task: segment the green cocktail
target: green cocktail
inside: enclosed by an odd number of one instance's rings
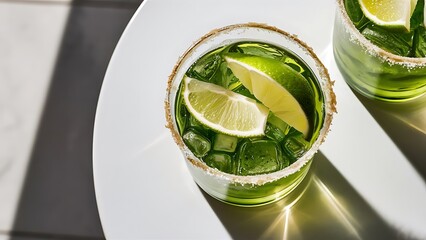
[[[418,98],[426,93],[426,32],[424,24],[424,0],[414,1],[392,1],[400,5],[388,9],[385,4],[391,1],[384,1],[379,7],[379,2],[368,0],[337,0],[338,6],[335,21],[333,43],[336,62],[347,83],[358,92],[367,97],[390,102],[403,102]],[[407,16],[398,21],[389,20],[394,15],[398,15],[394,11],[400,11],[402,16]],[[385,15],[377,17],[372,14]]]
[[[289,193],[302,181],[308,170],[313,156],[325,136],[330,124],[335,102],[327,72],[311,50],[293,36],[273,27],[257,24],[245,24],[229,26],[209,33],[192,47],[179,62],[170,78],[166,106],[166,112],[171,130],[176,141],[183,151],[190,170],[198,185],[209,194],[218,199],[231,204],[246,206],[260,205],[276,201]]]

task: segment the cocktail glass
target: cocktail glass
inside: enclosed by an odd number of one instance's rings
[[[202,37],[189,48],[178,61],[169,78],[165,106],[167,122],[175,141],[181,150],[185,159],[190,172],[195,181],[206,193],[223,202],[240,206],[258,206],[274,202],[286,196],[298,186],[306,175],[309,169],[314,155],[323,141],[331,125],[332,116],[335,111],[335,98],[332,88],[332,84],[327,71],[310,47],[291,34],[274,27],[255,23],[231,25],[211,31]],[[264,174],[244,176],[222,172],[215,168],[209,166],[192,152],[185,143],[179,132],[178,124],[176,120],[176,97],[179,86],[186,72],[195,61],[209,52],[223,46],[242,41],[249,42],[261,42],[280,47],[298,56],[310,69],[314,76],[320,92],[317,101],[320,105],[316,107],[319,117],[313,134],[315,138],[310,149],[308,150],[293,163],[282,170]]]
[[[387,102],[407,102],[414,99],[419,98],[426,93],[426,58],[421,58],[405,57],[396,55],[384,50],[373,44],[362,35],[357,29],[349,17],[345,7],[345,0],[337,0],[337,8],[334,27],[333,40],[334,53],[336,62],[346,82],[357,92],[368,98],[381,100]]]

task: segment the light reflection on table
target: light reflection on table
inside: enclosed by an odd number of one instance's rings
[[[247,208],[231,206],[220,202],[212,198],[203,192],[206,199],[233,239],[239,239],[355,239],[380,239],[408,238],[396,229],[391,228],[362,198],[333,166],[320,151],[315,157],[311,170],[299,187],[287,197],[271,205],[252,208]]]

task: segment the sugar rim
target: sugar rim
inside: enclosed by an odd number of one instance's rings
[[[388,62],[390,64],[395,64],[408,67],[408,68],[421,67],[426,66],[426,57],[420,58],[416,58],[400,56],[389,52],[384,50],[370,42],[367,38],[364,37],[361,33],[355,26],[346,11],[344,4],[344,0],[336,0],[338,8],[338,11],[342,17],[341,20],[347,32],[351,36],[350,40],[358,44],[365,50],[370,54],[380,58],[384,61]]]
[[[208,174],[215,176],[223,180],[241,184],[261,185],[272,182],[292,174],[298,171],[311,160],[314,155],[318,150],[330,129],[333,115],[336,111],[336,98],[333,89],[334,82],[331,80],[328,71],[313,51],[307,44],[300,40],[294,35],[272,26],[266,24],[249,22],[250,23],[236,24],[230,25],[213,30],[203,36],[192,45],[179,59],[173,69],[169,77],[166,91],[165,110],[167,124],[166,127],[169,128],[176,143],[180,148],[184,154],[186,160],[195,167],[199,168]],[[280,34],[289,41],[294,43],[313,60],[319,73],[320,83],[324,97],[324,109],[325,113],[323,125],[317,138],[308,151],[294,163],[283,169],[272,173],[249,176],[243,176],[226,173],[220,171],[207,165],[201,160],[194,156],[191,151],[187,148],[177,130],[171,109],[170,101],[172,85],[180,66],[193,52],[198,46],[216,35],[216,34],[229,32],[235,29],[245,29],[253,28],[270,31]]]

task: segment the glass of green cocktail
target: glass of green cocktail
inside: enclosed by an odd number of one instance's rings
[[[424,21],[424,0],[390,1],[364,0],[337,0],[337,11],[335,21],[333,43],[336,62],[347,83],[354,89],[366,97],[391,102],[407,102],[425,95],[426,91],[426,31]]]
[[[330,79],[327,71],[311,49],[294,36],[274,27],[253,23],[233,25],[214,30],[204,36],[185,52],[176,65],[169,78],[166,101],[166,114],[168,125],[177,144],[181,148],[189,169],[196,183],[208,194],[226,203],[242,206],[257,206],[277,201],[295,189],[308,172],[313,156],[323,141],[329,129],[335,108],[335,100]]]

